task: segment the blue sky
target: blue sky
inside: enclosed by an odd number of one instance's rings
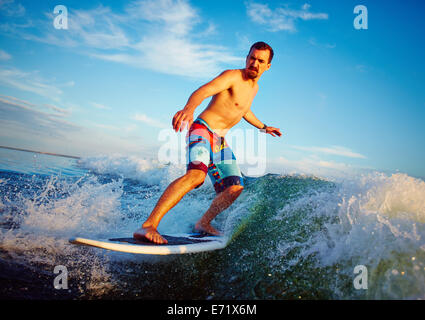
[[[135,154],[149,157],[155,155],[162,142],[157,139],[161,130],[171,129],[171,120],[175,112],[183,107],[192,92],[225,69],[244,67],[244,60],[251,43],[264,40],[274,48],[275,54],[271,69],[264,74],[259,83],[260,89],[251,108],[260,120],[283,131],[283,138],[267,137],[267,158],[270,168],[294,168],[301,171],[342,170],[360,167],[389,171],[400,171],[415,176],[425,177],[425,90],[424,43],[425,23],[422,16],[425,8],[423,1],[237,1],[171,1],[36,1],[0,0],[0,145],[25,148],[83,156],[105,153]],[[54,9],[59,3],[68,9],[68,30],[53,28]],[[354,7],[360,4],[368,9],[368,30],[354,29]],[[235,128],[251,128],[243,119]],[[195,117],[208,104],[206,100],[195,112]]]

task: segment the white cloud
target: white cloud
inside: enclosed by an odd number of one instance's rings
[[[111,130],[116,131],[122,130],[123,129],[117,126],[110,125],[97,123],[96,123],[91,124],[95,127],[103,129]]]
[[[324,20],[328,19],[328,13],[313,13],[308,10],[312,7],[308,4],[303,5],[300,10],[296,10],[285,8],[277,8],[273,10],[269,8],[268,4],[263,4],[252,2],[248,2],[246,5],[248,15],[252,21],[265,26],[270,32],[285,31],[294,32],[296,29],[295,24],[296,20]]]
[[[151,118],[144,114],[137,114],[133,117],[133,121],[134,120],[150,125],[149,126],[160,128],[165,128],[170,127],[165,124],[155,119]]]
[[[25,7],[21,5],[23,4],[17,3],[16,4],[14,0],[0,0],[0,12],[8,16],[15,17],[20,17],[24,16],[26,12]]]
[[[303,10],[307,10],[312,6],[309,4],[305,3],[302,7]]]
[[[11,96],[4,95],[0,94],[0,98],[4,98],[1,100],[6,100],[12,103],[18,103],[29,106],[35,106],[35,105],[25,100],[19,99],[15,97]]]
[[[65,137],[67,131],[78,130],[80,127],[68,121],[63,119],[64,113],[63,115],[64,110],[60,108],[51,105],[39,106],[13,97],[1,96],[0,99],[0,134],[6,136],[10,133],[24,135],[28,137],[40,136],[45,137],[54,137],[61,138]],[[46,106],[48,111],[43,110]]]
[[[119,130],[123,132],[123,128],[119,128],[112,126],[94,124],[94,128],[89,128],[76,124],[69,120],[64,119],[64,115],[59,112],[65,110],[52,105],[39,105],[16,98],[2,95],[0,95],[0,145],[25,148],[64,154],[87,155],[100,153],[121,152],[127,154],[131,153],[135,150],[142,152],[148,153],[153,151],[140,144],[141,138],[139,137],[130,138],[124,135],[109,134],[107,130]],[[124,133],[126,133],[126,128],[124,128]]]
[[[91,105],[97,109],[106,110],[111,110],[112,108],[108,106],[106,106],[102,104],[94,102],[91,102]]]
[[[226,47],[198,43],[192,35],[194,26],[202,21],[196,10],[185,1],[160,0],[162,1],[137,1],[127,8],[131,18],[137,17],[137,19],[150,22],[149,31],[130,46],[136,53],[106,53],[94,54],[95,57],[111,61],[128,64],[137,67],[157,71],[162,73],[195,77],[209,77],[218,73],[222,68],[222,64],[232,64],[242,62],[242,58],[233,56]],[[208,34],[213,30],[210,23],[204,34]],[[203,30],[197,30],[197,34]]]
[[[316,156],[311,156],[311,155],[296,159],[285,156],[281,156],[277,158],[268,160],[267,165],[267,171],[269,172],[281,174],[295,174],[310,175],[333,179],[346,178],[351,175],[357,175],[367,169],[350,165],[344,162],[330,161],[326,161]]]
[[[31,92],[38,95],[49,98],[55,101],[58,101],[63,92],[58,88],[54,85],[49,83],[46,79],[41,78],[36,72],[24,72],[18,69],[12,68],[0,68],[0,83],[4,85],[18,89],[24,91]]]
[[[251,20],[259,24],[264,25],[272,32],[284,30],[287,31],[295,31],[295,27],[293,19],[286,17],[285,15],[281,15],[274,11],[269,8],[267,4],[248,3],[247,8],[247,13]]]
[[[3,50],[0,49],[0,61],[10,60],[12,57],[12,56]]]
[[[147,69],[167,74],[179,75],[197,78],[208,77],[218,74],[223,63],[230,64],[243,61],[243,59],[229,55],[224,47],[198,44],[190,41],[184,38],[176,37],[172,35],[149,35],[133,47],[139,51],[135,54],[122,53],[114,54],[93,54],[93,56],[102,59],[126,64],[140,68]]]
[[[126,35],[124,31],[120,28],[116,22],[116,19],[110,9],[101,6],[97,8],[89,11],[77,10],[69,21],[69,29],[77,39],[79,43],[83,42],[86,46],[95,48],[106,49],[116,49],[128,47],[130,43],[130,39]]]
[[[204,22],[198,11],[185,0],[139,0],[127,4],[122,13],[112,11],[109,7],[99,6],[90,10],[73,10],[68,12],[68,21],[69,27],[67,32],[52,32],[45,22],[34,23],[34,28],[22,30],[14,29],[15,33],[24,39],[46,43],[57,46],[78,48],[79,53],[86,54],[96,58],[168,74],[200,78],[209,77],[217,74],[229,65],[239,64],[244,61],[243,57],[236,57],[231,53],[232,49],[208,43],[207,37],[216,31],[213,22]],[[46,13],[47,19],[53,19],[53,13]],[[12,32],[9,27],[8,32]]]
[[[127,7],[126,10],[132,18],[138,19],[139,18],[152,22],[156,22],[168,33],[183,36],[187,35],[192,30],[193,26],[201,21],[200,17],[197,12],[187,1],[161,0],[146,0],[142,1],[138,1],[134,2]]]
[[[312,173],[316,171],[320,168],[333,169],[343,170],[349,168],[350,166],[344,163],[332,161],[325,161],[317,158],[311,157],[305,157],[300,160],[291,160],[282,156],[278,158],[278,162],[288,167],[300,169],[299,170],[304,173],[309,172],[307,173]]]
[[[336,44],[334,43],[320,43],[314,38],[310,38],[309,41],[310,44],[317,47],[321,48],[332,49],[336,47]]]
[[[67,116],[71,114],[70,110],[59,107],[55,105],[49,104],[45,104],[44,106],[51,110],[55,112],[57,116]]]
[[[360,158],[364,159],[367,158],[363,155],[355,152],[347,148],[341,146],[323,147],[314,147],[294,146],[290,146],[293,148],[299,150],[306,151],[314,153],[319,153],[339,156],[353,158]]]

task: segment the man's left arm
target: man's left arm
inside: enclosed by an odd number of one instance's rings
[[[272,136],[276,136],[276,135],[280,137],[282,135],[279,128],[271,127],[272,126],[267,126],[258,119],[250,109],[244,116],[243,118],[249,123],[255,127],[263,131],[272,135]]]

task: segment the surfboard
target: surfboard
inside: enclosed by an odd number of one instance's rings
[[[73,244],[83,245],[101,248],[109,250],[138,254],[159,255],[194,253],[216,250],[225,248],[228,242],[228,238],[224,236],[215,236],[197,233],[182,234],[161,235],[169,242],[166,244],[156,244],[151,242],[132,238],[114,238],[103,240],[90,239],[78,237],[70,238],[69,242]]]

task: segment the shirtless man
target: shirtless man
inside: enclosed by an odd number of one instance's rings
[[[134,239],[146,239],[159,244],[167,243],[167,240],[158,233],[157,228],[162,217],[181,200],[184,195],[203,184],[207,174],[211,179],[217,194],[208,210],[195,225],[195,231],[218,235],[219,231],[212,227],[210,223],[218,214],[227,208],[236,200],[243,190],[243,180],[235,158],[224,138],[225,134],[243,118],[253,126],[273,136],[281,136],[280,129],[267,126],[258,119],[250,109],[253,100],[259,88],[258,81],[263,73],[270,68],[273,55],[272,47],[263,42],[257,42],[252,46],[246,59],[246,65],[245,69],[227,70],[211,81],[193,92],[184,108],[175,114],[172,121],[173,129],[177,132],[188,128],[187,141],[189,159],[186,174],[172,182],[163,193],[147,220],[143,223],[142,227],[135,231],[133,235]],[[208,106],[198,117],[194,122],[193,118],[195,109],[201,104],[203,100],[213,96]]]

